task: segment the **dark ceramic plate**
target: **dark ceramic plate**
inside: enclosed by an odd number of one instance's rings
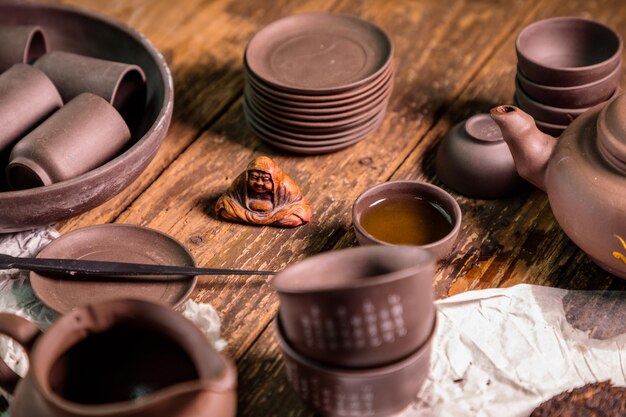
[[[147,78],[147,96],[143,112],[143,117],[130,143],[121,154],[102,166],[76,178],[48,186],[19,191],[0,192],[0,233],[23,230],[59,221],[78,215],[107,201],[127,187],[145,168],[156,154],[165,136],[171,119],[173,103],[173,85],[170,72],[162,56],[146,38],[129,27],[104,16],[75,7],[24,3],[5,3],[0,3],[0,24],[36,24],[47,30],[50,50],[61,50],[106,59],[135,64],[142,68]]]
[[[112,261],[181,266],[195,266],[195,262],[191,254],[176,240],[160,232],[140,226],[116,224],[107,224],[87,227],[66,234],[53,241],[38,254],[37,258],[61,258]],[[148,282],[139,283],[129,282],[118,282],[69,280],[57,279],[31,271],[30,279],[34,292],[41,301],[52,309],[60,313],[64,313],[83,305],[116,299],[129,298],[140,299],[159,303],[176,308],[187,299],[195,286],[197,278],[191,276],[188,280],[162,283]]]
[[[393,50],[391,41],[382,29],[369,22],[354,16],[330,13],[306,13],[283,18],[265,27],[253,37],[246,48],[245,57],[249,70],[262,80],[280,90],[299,93],[330,93],[346,91],[367,83],[383,72],[390,64]]]
[[[393,64],[381,74],[363,86],[341,93],[320,95],[322,94],[313,95],[295,94],[286,93],[279,91],[259,80],[250,72],[245,73],[246,82],[262,93],[268,98],[284,105],[307,108],[322,108],[339,106],[361,101],[382,87],[392,81],[395,69]]]

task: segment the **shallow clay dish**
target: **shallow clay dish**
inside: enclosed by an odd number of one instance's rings
[[[317,146],[334,144],[347,141],[349,136],[360,134],[373,128],[373,126],[386,115],[382,113],[358,126],[336,133],[328,134],[300,134],[296,132],[291,132],[269,125],[265,121],[258,119],[244,104],[244,111],[247,120],[255,125],[254,127],[262,133],[272,139],[289,143],[294,140],[297,144],[306,143]]]
[[[568,87],[556,87],[534,83],[518,71],[516,80],[527,95],[537,101],[551,106],[560,107],[590,107],[605,101],[613,95],[618,88],[620,79],[622,66],[620,60],[620,64],[609,74],[605,77],[587,84]]]
[[[49,186],[20,191],[0,192],[0,233],[28,229],[76,216],[105,202],[127,187],[145,168],[154,157],[166,134],[172,114],[173,100],[173,86],[170,72],[162,56],[145,37],[132,29],[107,17],[77,7],[7,2],[0,4],[0,24],[39,25],[45,29],[50,50],[59,50],[138,65],[146,73],[147,85],[147,95],[142,118],[133,134],[130,144],[113,160],[81,176]]]
[[[605,77],[614,70],[620,60],[623,47],[623,42],[619,34],[607,26],[591,20],[577,17],[556,17],[535,22],[525,27],[518,35],[516,39],[516,49],[519,67],[526,77],[536,83],[555,86],[570,86],[586,84]]]
[[[362,93],[350,98],[333,101],[316,102],[308,101],[307,102],[290,100],[274,96],[258,88],[252,83],[246,83],[247,88],[253,91],[255,95],[266,105],[273,109],[292,112],[305,115],[333,114],[339,109],[343,111],[353,110],[371,102],[386,91],[393,88],[393,73],[383,82]]]
[[[140,226],[115,224],[106,224],[87,227],[73,231],[58,238],[48,245],[38,254],[37,258],[55,258],[78,259],[186,266],[195,266],[195,262],[191,254],[181,244],[171,237],[160,232]],[[54,278],[31,271],[30,279],[34,292],[41,301],[52,309],[60,313],[64,313],[83,305],[123,298],[140,299],[159,303],[176,308],[188,298],[196,283],[196,277],[191,277],[187,280],[163,283],[147,282],[141,283],[82,280],[78,277],[75,281]]]
[[[393,64],[379,76],[367,84],[347,91],[342,93],[330,94],[315,94],[311,95],[301,94],[291,94],[276,90],[259,80],[252,73],[246,72],[246,82],[265,95],[269,98],[288,106],[319,108],[324,107],[330,107],[352,103],[359,102],[369,96],[374,91],[393,82],[394,70]]]
[[[339,120],[351,117],[361,115],[374,108],[384,101],[389,99],[393,88],[389,84],[386,88],[376,92],[362,102],[346,106],[340,106],[329,108],[321,109],[324,113],[311,114],[301,113],[300,109],[277,105],[257,94],[248,85],[245,89],[245,93],[251,103],[252,101],[255,107],[262,107],[266,112],[278,117],[294,120],[311,122]]]
[[[354,16],[330,13],[308,13],[290,16],[271,23],[256,34],[250,41],[246,49],[245,58],[249,71],[275,88],[290,92],[309,94],[314,93],[325,94],[346,91],[367,83],[382,73],[391,63],[393,49],[391,41],[383,30],[371,23]]]
[[[317,147],[322,146],[335,145],[347,142],[367,134],[375,129],[381,122],[385,115],[381,114],[373,119],[362,127],[349,131],[345,135],[335,139],[321,140],[316,139],[308,140],[296,139],[286,136],[281,135],[269,129],[265,128],[256,121],[253,117],[249,116],[247,120],[253,127],[256,132],[272,140],[290,145],[309,147]]]

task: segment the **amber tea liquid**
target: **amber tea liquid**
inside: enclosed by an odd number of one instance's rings
[[[424,245],[440,240],[453,230],[453,223],[450,215],[438,204],[423,198],[408,195],[379,200],[374,203],[364,211],[361,217],[361,225],[369,233],[376,238],[391,244],[404,245]]]

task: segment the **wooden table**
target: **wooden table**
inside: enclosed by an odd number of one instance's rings
[[[69,0],[64,2],[89,7],[128,23],[149,37],[167,58],[175,76],[176,100],[173,122],[165,142],[158,155],[141,177],[119,196],[99,208],[57,226],[62,233],[88,225],[111,222],[140,224],[169,233],[189,247],[200,265],[277,270],[316,253],[356,245],[350,212],[353,201],[366,187],[392,179],[424,180],[441,185],[434,174],[433,161],[439,139],[458,121],[502,103],[510,102],[514,91],[515,56],[513,39],[523,26],[535,20],[558,15],[579,15],[605,22],[626,36],[626,7],[622,0],[504,1],[405,0],[276,0],[263,2],[251,0]],[[387,31],[395,43],[396,81],[389,112],[382,127],[366,140],[346,150],[330,155],[306,157],[287,154],[262,144],[246,127],[242,112],[242,55],[247,41],[256,31],[274,20],[295,13],[320,10],[352,13],[374,22]],[[460,238],[452,254],[440,264],[434,282],[437,296],[441,298],[468,290],[525,283],[581,289],[626,289],[624,283],[601,270],[563,234],[552,214],[545,193],[530,187],[512,198],[494,201],[478,201],[453,193],[461,205],[464,217]],[[192,299],[213,304],[221,316],[227,355],[236,360],[239,372],[239,413],[243,416],[312,416],[288,386],[271,321],[278,309],[278,300],[267,284],[267,277],[201,277]],[[300,184],[313,209],[314,217],[311,224],[295,229],[262,228],[224,222],[214,218],[214,202],[253,157],[263,154],[271,156]]]

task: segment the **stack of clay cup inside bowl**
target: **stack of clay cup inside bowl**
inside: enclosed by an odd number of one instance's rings
[[[518,60],[516,83],[515,104],[535,118],[538,129],[558,137],[572,120],[592,107],[605,102],[618,94],[621,73],[623,43],[620,35],[610,28],[600,23],[577,17],[558,17],[535,22],[524,28],[519,34],[516,41],[516,49]]]
[[[350,15],[326,13],[306,13],[281,19],[264,28],[251,39],[245,51],[244,64],[246,73],[244,111],[249,127],[260,140],[280,149],[299,154],[322,154],[346,148],[364,139],[382,124],[392,90],[394,75],[392,42],[383,30],[369,22]]]
[[[414,401],[429,372],[431,347],[436,326],[436,309],[433,303],[432,282],[435,259],[429,251],[413,246],[366,246],[316,255],[286,269],[274,278],[271,285],[278,293],[281,307],[275,325],[285,361],[288,380],[301,399],[323,416],[384,416],[396,414]]]

